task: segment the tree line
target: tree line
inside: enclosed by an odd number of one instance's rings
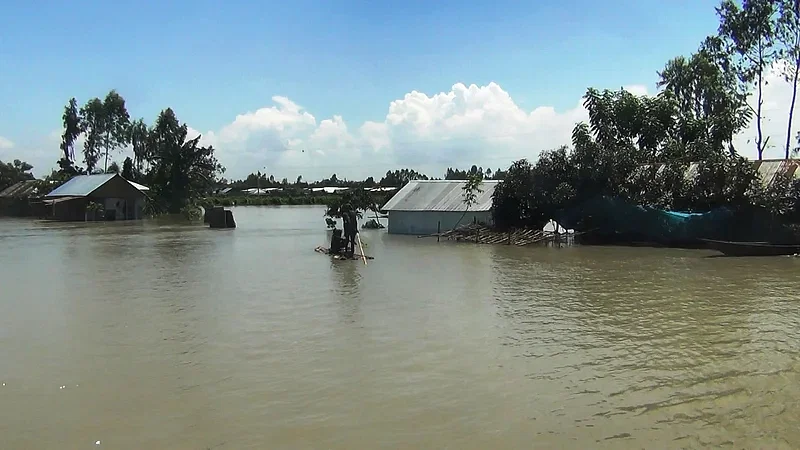
[[[731,0],[724,0],[717,9],[719,24],[717,33],[706,38],[692,55],[672,58],[658,74],[661,91],[655,96],[638,96],[626,91],[588,89],[583,100],[589,116],[589,123],[577,123],[572,132],[572,145],[544,152],[534,165],[523,159],[512,164],[493,196],[495,223],[500,227],[540,226],[560,211],[602,196],[621,198],[631,203],[681,211],[703,211],[722,206],[737,208],[762,207],[783,218],[795,215],[800,202],[800,184],[781,173],[769,187],[763,185],[752,163],[740,156],[733,142],[735,137],[754,121],[756,125],[755,148],[760,160],[769,142],[762,132],[764,93],[767,73],[777,61],[781,63],[782,73],[793,92],[786,133],[785,158],[790,156],[792,142],[800,142],[800,134],[792,136],[791,122],[800,68],[800,1],[750,0],[740,5]],[[690,163],[698,163],[695,172],[686,176]]]
[[[479,173],[482,179],[489,180],[501,180],[505,175],[506,171],[499,169],[493,172],[490,168],[485,169],[473,164],[470,169],[455,169],[451,167],[447,168],[443,178],[435,178],[408,168],[387,171],[385,175],[376,182],[374,176],[361,180],[340,179],[335,173],[329,177],[314,181],[305,181],[302,176],[298,176],[295,181],[291,183],[286,177],[279,181],[274,176],[259,172],[249,174],[245,179],[231,181],[223,180],[222,185],[238,189],[265,188],[308,187],[308,188],[323,187],[373,188],[380,187],[402,187],[410,181],[419,180],[467,180]]]

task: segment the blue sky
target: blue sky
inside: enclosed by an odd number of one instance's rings
[[[324,121],[340,115],[350,134],[366,122],[384,123],[391,104],[415,90],[428,96],[450,92],[455,83],[483,87],[494,81],[525,113],[546,105],[560,113],[576,106],[588,85],[603,88],[643,85],[653,92],[657,72],[671,56],[691,53],[705,36],[716,31],[715,1],[701,0],[642,0],[597,2],[584,0],[553,2],[496,1],[489,2],[419,1],[391,2],[361,1],[223,2],[215,1],[115,2],[54,0],[48,2],[16,1],[5,4],[0,19],[0,134],[14,145],[0,152],[0,160],[16,157],[47,165],[59,157],[51,135],[59,128],[62,107],[72,95],[82,102],[116,88],[126,99],[132,116],[151,122],[161,108],[170,107],[195,130],[218,133],[242,114],[275,106],[272,96],[283,96],[313,116],[314,126],[289,135],[272,124],[263,125],[283,148],[258,148],[271,140],[259,137],[256,147],[233,143],[230,136],[214,143],[233,176],[249,173],[245,164],[257,161],[259,150],[271,155],[255,165],[293,167],[284,176],[307,163],[322,174],[342,158],[284,161],[278,153],[292,150],[291,141],[329,155],[328,146],[345,149],[346,141],[318,141],[314,148],[309,137]],[[404,163],[401,152],[381,161],[384,166]],[[359,153],[368,145],[359,137],[352,137]],[[392,151],[390,142],[380,151]]]

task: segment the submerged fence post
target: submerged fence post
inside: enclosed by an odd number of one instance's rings
[[[441,223],[439,220],[437,223],[437,242],[440,242],[441,227]]]

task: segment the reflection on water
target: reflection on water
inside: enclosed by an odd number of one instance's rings
[[[719,448],[797,448],[800,444],[796,423],[800,420],[798,258],[711,259],[708,252],[630,248],[527,248],[444,243],[364,229],[361,236],[372,261],[335,261],[312,250],[328,241],[321,207],[235,208],[238,229],[225,231],[166,221],[130,223],[57,224],[28,221],[0,221],[0,448],[91,448],[98,439],[108,448],[238,449],[247,448],[532,448]]]

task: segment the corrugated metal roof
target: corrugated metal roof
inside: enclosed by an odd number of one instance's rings
[[[62,197],[66,196],[83,197],[90,195],[94,191],[113,178],[117,174],[110,174],[86,175],[79,175],[74,177],[59,187],[48,194],[47,197]]]
[[[466,181],[432,180],[420,181],[411,181],[407,184],[385,204],[382,210],[387,211],[454,211],[459,212],[466,211],[467,207],[464,202],[463,191]],[[483,192],[479,193],[475,202],[468,211],[489,211],[492,206],[492,195],[498,181],[493,180],[489,181],[483,181],[479,187]]]
[[[0,197],[5,198],[26,198],[34,196],[38,194],[38,187],[40,183],[38,180],[25,180],[14,184],[1,191],[0,192]]]

